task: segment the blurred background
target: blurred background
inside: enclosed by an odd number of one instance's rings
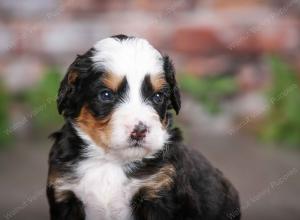
[[[137,0],[118,1],[114,0],[22,0],[0,0],[0,185],[0,219],[48,219],[48,208],[45,195],[45,187],[47,172],[47,158],[51,143],[47,136],[62,125],[63,121],[57,112],[55,102],[59,83],[69,65],[75,58],[76,54],[82,54],[100,39],[120,33],[147,38],[156,47],[173,58],[177,71],[178,80],[183,96],[183,108],[175,123],[183,129],[186,142],[200,151],[216,166],[224,172],[240,192],[243,220],[271,220],[300,220],[300,95],[299,90],[300,74],[300,0],[198,0],[167,0],[163,1]],[[236,214],[229,212],[229,218]]]

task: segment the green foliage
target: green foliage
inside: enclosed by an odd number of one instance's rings
[[[200,102],[203,104],[207,111],[211,113],[216,113],[220,112],[220,102],[225,98],[233,94],[237,91],[237,86],[235,80],[231,77],[227,76],[217,77],[213,77],[201,78],[187,74],[183,74],[179,79],[179,84],[182,89],[186,92],[190,94]]]
[[[267,140],[283,142],[292,145],[299,146],[300,142],[300,119],[299,115],[300,109],[300,95],[299,84],[297,75],[290,66],[277,57],[272,57],[269,61],[272,70],[273,78],[273,82],[271,87],[267,94],[270,101],[269,111],[267,116],[266,123],[262,130],[263,138]]]
[[[55,69],[49,69],[43,74],[43,78],[33,87],[24,91],[20,91],[15,93],[10,93],[0,81],[0,147],[2,148],[15,139],[16,128],[17,129],[29,121],[32,123],[34,132],[48,132],[62,123],[62,117],[57,113],[56,101],[57,93],[61,78],[61,74]],[[18,109],[23,116],[23,119],[14,124],[10,121],[11,117],[10,106],[18,106]]]
[[[9,130],[8,131],[9,125],[9,102],[10,98],[8,93],[5,87],[0,83],[0,140],[1,146],[4,146],[4,144],[10,141],[10,135],[8,134]]]
[[[30,105],[31,112],[28,118],[33,121],[34,126],[38,129],[45,129],[54,127],[58,125],[62,120],[57,111],[56,104],[56,99],[60,81],[61,79],[61,75],[57,69],[48,69],[42,79],[38,84],[38,85],[31,89],[25,93],[25,102]]]

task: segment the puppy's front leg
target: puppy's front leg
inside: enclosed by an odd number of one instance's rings
[[[64,193],[64,197],[58,200],[55,194],[55,190],[53,186],[48,186],[47,189],[47,194],[50,207],[50,219],[53,220],[83,220],[85,219],[85,215],[82,202],[74,195],[74,193],[68,191]]]

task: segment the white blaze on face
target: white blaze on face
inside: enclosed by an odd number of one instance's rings
[[[98,42],[94,47],[96,51],[93,59],[96,68],[98,66],[113,74],[118,75],[122,77],[126,77],[128,85],[127,94],[125,101],[116,107],[111,118],[111,138],[109,148],[116,154],[126,159],[131,158],[139,158],[150,154],[163,147],[168,138],[168,135],[160,120],[159,116],[153,107],[145,103],[141,91],[141,86],[146,75],[154,76],[163,73],[163,62],[161,54],[155,49],[144,39],[134,38],[121,41],[113,38],[108,38]],[[140,121],[147,126],[148,130],[143,141],[142,147],[130,147],[130,135],[134,128]]]

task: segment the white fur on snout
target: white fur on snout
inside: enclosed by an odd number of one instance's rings
[[[114,151],[127,149],[133,147],[130,144],[130,137],[131,133],[136,125],[141,122],[148,127],[147,132],[144,139],[142,141],[142,145],[136,149],[132,149],[128,150],[128,154],[122,156],[128,157],[129,160],[131,156],[136,159],[141,159],[134,157],[141,156],[145,156],[152,153],[162,148],[168,139],[168,134],[161,122],[156,112],[153,107],[144,103],[136,104],[128,102],[130,103],[125,103],[118,107],[113,114],[111,123],[112,129],[112,133],[110,143],[111,143],[111,147]]]

